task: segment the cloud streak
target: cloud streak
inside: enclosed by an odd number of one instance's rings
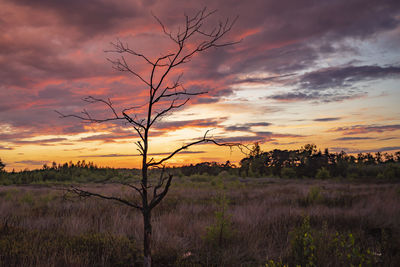
[[[400,124],[394,124],[392,125],[358,125],[346,127],[340,127],[332,129],[329,131],[336,132],[341,132],[345,135],[363,134],[375,132],[377,133],[381,133],[389,131],[396,131],[400,130]]]

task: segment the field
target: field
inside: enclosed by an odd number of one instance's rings
[[[307,266],[348,266],[360,264],[364,266],[396,266],[400,261],[400,183],[374,183],[325,180],[299,180],[264,178],[247,178],[192,176],[177,178],[165,200],[153,212],[153,261],[155,266],[283,266],[283,264]],[[80,199],[65,192],[60,186],[29,185],[23,186],[0,186],[0,266],[140,266],[142,259],[142,218],[139,212],[117,203],[92,198]],[[85,188],[111,195],[130,194],[129,190],[121,185],[113,184],[85,184]]]

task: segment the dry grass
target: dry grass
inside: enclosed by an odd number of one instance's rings
[[[304,217],[309,215],[312,229],[322,230],[324,223],[328,232],[353,233],[361,248],[372,250],[375,256],[374,263],[389,266],[400,262],[400,184],[355,184],[331,181],[255,179],[242,181],[224,181],[224,190],[210,182],[190,182],[183,179],[177,181],[164,201],[153,212],[153,253],[156,266],[180,265],[189,266],[262,266],[269,259],[292,263],[291,248],[291,231],[300,226]],[[104,240],[104,248],[96,250],[98,261],[95,265],[102,266],[113,265],[128,266],[140,261],[140,253],[119,263],[98,256],[106,254],[103,250],[120,242],[132,244],[140,251],[142,236],[142,218],[139,212],[119,204],[97,199],[64,199],[62,191],[44,187],[22,186],[0,187],[0,226],[3,232],[10,228],[38,234],[31,235],[31,242],[37,244],[30,255],[13,254],[15,265],[24,265],[59,266],[63,264],[77,266],[90,266],[95,263],[86,261],[84,254],[63,248],[62,242],[57,250],[51,250],[46,257],[34,256],[47,248],[40,246],[42,238],[55,239],[60,232],[65,240],[74,237],[79,239],[89,233],[99,234],[103,237],[117,237],[122,239]],[[215,198],[223,194],[230,200],[228,210],[233,227],[233,237],[221,247],[217,247],[204,238],[206,234],[206,228],[215,222],[215,213],[219,208]],[[116,185],[88,185],[87,189],[100,191],[106,194],[129,194],[128,190]],[[5,255],[7,251],[0,248],[0,265],[14,265]],[[326,265],[337,265],[328,257],[318,260]],[[64,259],[62,263],[58,258],[61,254]],[[92,253],[89,248],[85,248],[87,253]],[[123,253],[133,253],[131,249]],[[385,241],[381,234],[385,232]]]

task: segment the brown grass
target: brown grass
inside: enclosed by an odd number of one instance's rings
[[[244,182],[224,181],[225,189],[214,186],[209,182],[191,182],[183,179],[177,181],[164,201],[153,212],[153,253],[156,266],[197,266],[260,266],[266,263],[268,259],[279,260],[293,264],[291,254],[291,231],[300,226],[304,217],[309,216],[313,229],[322,229],[325,223],[329,232],[354,233],[361,247],[371,249],[376,255],[374,260],[377,265],[393,266],[400,261],[399,253],[400,227],[400,186],[396,184],[356,184],[332,181],[253,179]],[[29,233],[36,232],[40,234],[30,236],[39,240],[46,238],[56,238],[59,232],[67,239],[71,237],[81,237],[89,233],[99,234],[103,237],[121,237],[133,244],[137,250],[141,250],[142,230],[142,218],[139,212],[117,203],[96,199],[63,198],[63,192],[47,187],[19,186],[0,187],[0,229],[18,229]],[[62,244],[45,257],[34,256],[46,247],[41,248],[40,242],[32,240],[39,248],[33,248],[31,255],[12,254],[18,265],[60,266],[60,261],[56,258],[63,254],[63,264],[77,266],[91,266],[94,262],[88,262],[82,254],[63,248]],[[230,201],[228,209],[234,230],[233,237],[220,248],[205,240],[206,228],[215,222],[214,212],[219,208],[214,198],[224,193]],[[110,195],[128,194],[131,192],[118,185],[86,185],[87,189],[100,191]],[[10,256],[5,258],[6,250],[0,249],[0,265],[9,265]],[[128,266],[136,262],[140,264],[140,252],[134,257],[127,260],[132,262],[121,262],[119,266]],[[98,256],[98,267],[117,264]],[[327,265],[336,265],[329,257],[318,260]],[[387,236],[383,255],[382,235],[383,231]],[[20,262],[17,257],[25,257]]]

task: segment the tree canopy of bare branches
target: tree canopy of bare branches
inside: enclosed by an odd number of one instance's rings
[[[140,184],[124,184],[140,195],[141,203],[135,203],[131,200],[113,196],[109,196],[87,191],[75,186],[71,187],[70,191],[82,197],[96,197],[119,202],[141,211],[144,219],[144,266],[151,266],[151,210],[158,205],[167,194],[171,184],[173,175],[165,173],[165,163],[178,153],[192,146],[202,143],[211,143],[222,146],[234,146],[238,144],[230,143],[220,143],[207,136],[208,130],[202,138],[184,145],[158,161],[148,156],[150,130],[154,124],[164,116],[185,105],[191,97],[208,93],[203,91],[191,92],[187,91],[181,82],[181,73],[171,83],[170,79],[177,67],[190,61],[195,55],[212,48],[218,48],[236,44],[238,41],[224,41],[225,37],[231,30],[237,18],[220,21],[208,30],[206,24],[217,11],[209,11],[205,8],[192,16],[185,15],[183,25],[176,31],[169,30],[160,19],[153,15],[155,19],[159,24],[163,32],[174,44],[174,50],[157,57],[152,58],[130,48],[128,44],[118,39],[112,43],[112,49],[105,52],[116,54],[117,58],[108,60],[115,70],[128,73],[141,82],[148,93],[148,98],[144,105],[130,107],[117,111],[110,99],[102,99],[90,96],[83,99],[85,102],[103,104],[110,112],[111,116],[107,118],[96,118],[84,109],[81,114],[66,114],[56,111],[62,118],[73,117],[89,123],[101,123],[115,121],[123,121],[131,125],[139,138],[135,143],[142,159],[141,178]],[[127,56],[132,56],[144,61],[150,67],[150,71],[145,75],[137,71],[134,65],[128,63]],[[156,184],[151,184],[147,173],[150,168],[161,168],[160,176]],[[140,116],[136,111],[144,106],[146,107],[145,115]]]

